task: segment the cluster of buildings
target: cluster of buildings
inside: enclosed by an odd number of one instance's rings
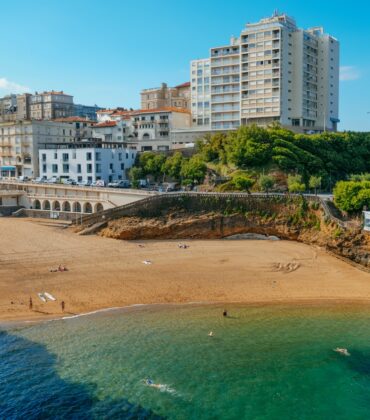
[[[248,23],[238,37],[232,37],[228,44],[211,48],[208,57],[191,61],[190,66],[190,81],[171,88],[164,83],[160,87],[141,90],[141,110],[135,110],[123,108],[105,109],[94,106],[74,104],[72,96],[60,91],[53,91],[31,94],[8,95],[0,99],[0,177],[45,177],[71,178],[77,181],[95,181],[101,179],[107,182],[126,178],[128,169],[132,166],[137,152],[150,150],[162,151],[189,146],[206,133],[234,130],[243,125],[256,124],[262,127],[277,121],[283,126],[302,133],[315,133],[328,130],[336,132],[338,121],[339,67],[339,43],[335,38],[324,33],[323,28],[299,29],[292,18],[284,14],[275,13],[272,17],[266,18],[256,23]]]

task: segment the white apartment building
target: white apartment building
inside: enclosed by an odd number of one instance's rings
[[[210,63],[210,59],[202,59],[198,60],[193,60],[191,63],[191,103],[192,125],[196,127],[209,126],[210,124]]]
[[[63,143],[55,144],[46,144],[39,150],[40,176],[47,178],[56,177],[60,179],[72,179],[78,182],[85,181],[93,182],[99,180],[104,180],[106,183],[121,180],[127,179],[128,169],[132,167],[135,161],[136,155],[136,151],[125,148],[121,144],[115,143],[105,143],[93,141],[83,141],[78,143],[68,144]]]
[[[19,122],[0,123],[0,177],[11,177],[26,176],[31,178],[39,176],[38,152],[40,143],[69,143],[74,141],[76,136],[75,128],[69,124],[60,122],[44,121],[17,121]]]
[[[338,112],[339,86],[339,43],[335,38],[324,33],[323,28],[317,27],[305,30],[298,28],[292,18],[284,14],[275,13],[271,18],[266,18],[257,23],[247,24],[240,37],[231,39],[230,45],[210,49],[211,86],[210,107],[210,129],[232,129],[242,125],[255,124],[264,126],[274,121],[278,121],[284,126],[303,132],[317,132],[327,130],[336,130],[339,121]],[[198,80],[191,78],[192,105],[203,100],[203,92],[198,90]],[[198,60],[191,63],[191,73],[195,70]],[[197,108],[193,118],[197,118],[199,113]]]
[[[132,149],[139,151],[164,151],[172,149],[172,131],[179,128],[187,129],[191,127],[191,116],[189,110],[180,108],[165,107],[156,109],[131,111],[127,111],[105,110],[97,113],[101,122],[95,125],[93,129],[93,137],[107,142],[111,141],[122,142]]]

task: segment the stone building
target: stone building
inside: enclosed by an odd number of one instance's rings
[[[157,88],[145,89],[141,91],[141,109],[145,110],[162,108],[165,107],[170,107],[186,109],[190,109],[190,82],[187,82],[180,85],[173,87],[168,87],[166,83],[162,83],[160,87]]]

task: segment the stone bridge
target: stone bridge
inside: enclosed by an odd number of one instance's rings
[[[150,192],[139,190],[111,188],[95,187],[84,187],[55,184],[15,182],[0,180],[0,190],[17,193],[18,197],[18,205],[28,209],[56,212],[89,214],[99,212],[117,207],[123,206],[156,194],[156,192]]]

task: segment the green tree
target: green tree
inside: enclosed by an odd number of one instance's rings
[[[287,180],[289,193],[290,192],[293,193],[302,193],[305,191],[306,187],[304,183],[302,181],[302,176],[300,175],[289,175]]]
[[[204,179],[207,171],[207,167],[200,155],[195,155],[189,159],[183,159],[182,164],[181,171],[180,173],[183,178],[187,180],[191,180],[193,182],[201,183]]]
[[[182,155],[180,152],[176,152],[171,156],[166,159],[162,166],[162,172],[166,175],[167,175],[173,179],[179,181],[181,177],[181,170],[183,159]]]
[[[359,182],[353,181],[339,181],[335,186],[333,191],[334,195],[334,201],[338,208],[346,212],[352,213],[361,211],[365,206],[370,207],[370,181],[363,181]]]
[[[275,183],[275,179],[271,176],[267,175],[260,175],[260,176],[258,180],[259,189],[267,193],[272,189]]]
[[[270,160],[271,154],[271,142],[269,130],[255,126],[242,126],[236,131],[230,132],[225,147],[227,154],[227,160],[239,168],[262,165]]]
[[[144,174],[142,168],[141,168],[137,166],[133,166],[129,171],[129,177],[131,181],[137,181],[143,178]]]
[[[162,173],[162,166],[166,159],[165,155],[152,152],[145,152],[140,155],[139,160],[139,164],[143,171],[143,175],[151,175],[157,180]]]
[[[240,191],[246,191],[250,194],[250,188],[254,185],[255,181],[249,176],[244,174],[241,174],[234,176],[232,180],[232,183],[235,188],[236,189]]]
[[[317,195],[317,189],[321,187],[321,183],[322,179],[320,176],[316,176],[312,175],[309,180],[309,188],[315,190],[315,194]]]

